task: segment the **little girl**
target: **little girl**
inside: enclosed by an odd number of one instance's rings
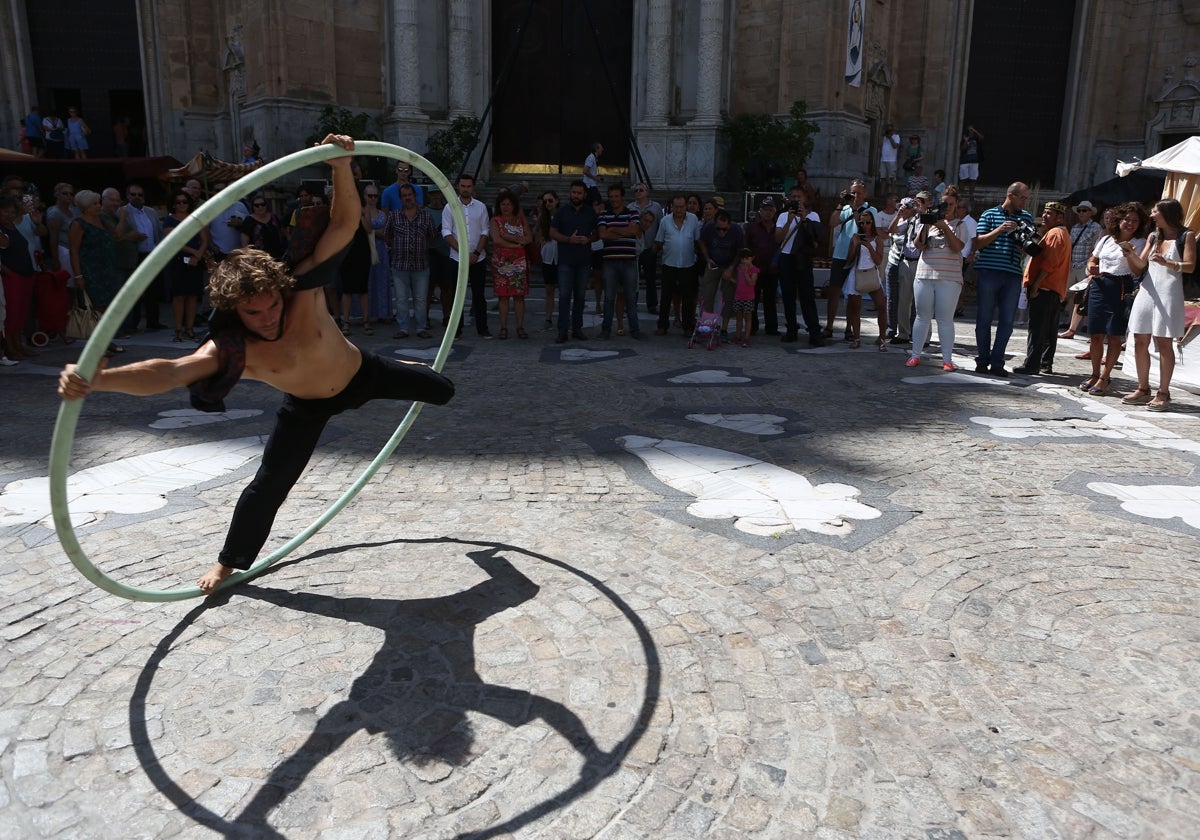
[[[753,252],[748,248],[742,248],[738,254],[739,262],[737,268],[733,310],[736,317],[736,332],[733,342],[735,344],[741,343],[743,347],[749,347],[750,325],[755,306],[755,288],[760,271],[753,263]]]

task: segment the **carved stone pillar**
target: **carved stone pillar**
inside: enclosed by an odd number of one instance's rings
[[[392,30],[391,49],[391,83],[392,105],[388,119],[425,120],[429,117],[420,110],[420,87],[421,81],[420,66],[418,20],[418,0],[392,0],[391,7]]]
[[[645,63],[646,75],[646,107],[643,124],[650,126],[661,126],[667,124],[671,106],[671,72],[670,68],[672,0],[650,0],[648,7],[647,34]]]
[[[468,0],[450,0],[449,9],[450,16],[449,35],[449,62],[448,66],[449,88],[448,92],[449,106],[449,116],[451,120],[461,116],[474,116],[471,93],[472,69],[475,63],[474,46],[472,35],[472,26],[474,18],[473,8],[475,4]]]
[[[709,126],[721,124],[721,88],[724,66],[724,53],[725,33],[724,18],[725,0],[700,0],[700,13],[698,53],[700,57],[697,84],[696,115],[689,124],[693,126]]]

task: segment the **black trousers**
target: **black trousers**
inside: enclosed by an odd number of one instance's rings
[[[488,315],[486,295],[486,262],[478,261],[470,264],[468,274],[471,296],[471,302],[470,315],[474,321],[478,335],[482,336],[489,333],[487,322]],[[451,260],[451,265],[456,277],[459,266],[459,262]]]
[[[640,272],[646,286],[646,303],[648,310],[653,310],[658,308],[657,281],[658,257],[653,248],[647,247],[638,257]]]
[[[1057,345],[1058,319],[1058,311],[1062,300],[1053,292],[1042,290],[1036,296],[1028,301],[1027,353],[1023,366],[1028,370],[1046,371],[1052,369]]]
[[[821,325],[815,301],[814,279],[812,265],[808,260],[801,261],[793,254],[780,254],[780,286],[787,333],[794,336],[798,331],[798,324],[796,316],[796,301],[799,296],[801,312],[810,338],[819,338],[821,334]]]
[[[674,296],[677,292],[681,297],[680,315],[685,333],[690,336],[695,329],[696,307],[699,283],[694,267],[677,268],[663,264],[662,269],[662,296],[658,317],[658,328],[665,330],[670,327],[671,304]]]
[[[763,325],[767,335],[778,335],[778,313],[776,301],[779,279],[778,269],[774,264],[761,268],[755,288],[755,296],[756,306],[751,318],[751,335],[756,335],[759,331],[758,308],[757,304],[761,303],[763,314]]]
[[[325,399],[301,399],[287,394],[278,413],[275,427],[265,447],[259,469],[251,482],[243,491],[235,508],[227,538],[218,558],[222,565],[238,569],[249,569],[265,543],[279,508],[306,467],[328,420],[344,411],[358,408],[371,399],[411,400],[443,405],[453,397],[454,387],[450,380],[424,364],[411,364],[364,354],[359,370],[339,394]]]

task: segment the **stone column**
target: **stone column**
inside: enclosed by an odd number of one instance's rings
[[[450,0],[449,7],[450,18],[448,43],[449,47],[448,66],[449,87],[448,92],[450,120],[463,116],[475,116],[472,101],[471,91],[472,69],[475,63],[474,46],[472,35],[473,11],[474,4],[469,0]]]
[[[420,110],[420,76],[418,17],[418,0],[392,0],[391,5],[391,60],[391,92],[392,106],[388,115],[389,119],[425,120],[429,117]]]
[[[671,28],[672,0],[649,0],[648,11],[645,65],[646,79],[646,101],[644,118],[642,124],[648,126],[663,126],[667,124],[671,106]]]
[[[700,57],[697,84],[697,95],[696,114],[689,124],[696,127],[720,125],[721,120],[721,89],[724,67],[724,47],[725,39],[724,14],[725,0],[700,0],[700,17],[698,53]]]

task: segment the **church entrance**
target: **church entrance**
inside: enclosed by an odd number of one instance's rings
[[[963,125],[973,125],[985,136],[983,161],[980,166],[980,182],[1004,186],[1017,180],[1050,189],[1056,182],[1060,132],[1064,109],[1075,12],[1075,0],[1047,3],[1042,0],[1013,0],[1003,3],[975,3],[971,44]],[[957,165],[957,147],[952,161]],[[948,173],[958,165],[946,167]]]
[[[600,167],[624,170],[630,155],[624,127],[630,114],[633,25],[633,0],[532,0],[534,8],[516,52],[507,79],[497,91],[494,104],[493,171],[523,174],[565,174],[577,176],[594,141],[605,145]],[[531,0],[493,0],[492,85],[500,78]]]

